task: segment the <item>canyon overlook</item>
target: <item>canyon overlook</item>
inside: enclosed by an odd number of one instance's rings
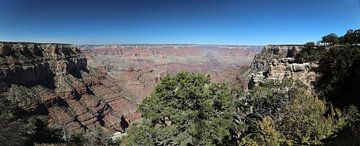
[[[262,48],[258,46],[218,45],[86,45],[80,46],[82,51],[87,58],[89,66],[104,70],[108,75],[121,81],[124,83],[124,88],[131,93],[132,93],[136,101],[141,101],[144,97],[149,96],[159,81],[167,74],[174,74],[185,71],[190,72],[195,72],[209,74],[213,82],[233,83],[242,71],[245,71],[249,66],[254,56]]]
[[[136,105],[152,92],[161,79],[168,74],[174,74],[185,71],[205,73],[211,76],[213,82],[234,83],[239,75],[248,69],[251,61],[261,47],[255,46],[198,45],[106,45],[102,46],[96,45],[79,46],[67,44],[14,42],[0,42],[0,95],[14,102],[24,109],[36,115],[43,115],[48,117],[48,125],[60,125],[68,131],[73,131],[79,129],[93,129],[99,127],[109,132],[119,131],[124,132],[130,122],[140,119],[140,115],[136,112]]]
[[[303,66],[308,64],[295,64],[293,61],[295,54],[302,50],[304,46],[284,45],[269,45],[264,47],[254,46],[212,45],[84,45],[80,46],[65,44],[11,42],[0,42],[0,95],[14,102],[24,109],[36,115],[44,115],[48,117],[48,125],[60,125],[68,131],[74,131],[78,129],[89,129],[102,128],[110,133],[119,132],[124,132],[131,122],[140,119],[140,114],[136,112],[137,104],[152,93],[158,83],[168,74],[173,75],[182,71],[203,73],[208,74],[213,82],[229,84],[242,88],[251,88],[266,80],[280,80],[284,78],[291,78],[303,80],[307,85],[311,86],[311,82],[315,80],[316,74],[310,70],[315,64],[310,64],[303,69],[298,70],[295,66]]]
[[[274,146],[331,145],[360,146],[360,0],[313,1],[213,0],[60,0],[0,0],[0,97],[0,146]]]
[[[77,46],[65,44],[18,43],[8,42],[0,42],[0,80],[1,90],[0,95],[17,104],[23,109],[29,111],[33,114],[47,116],[49,126],[56,124],[61,125],[69,131],[75,130],[80,128],[91,129],[101,126],[109,131],[122,131],[124,130],[119,123],[120,119],[130,121],[139,117],[135,112],[135,103],[123,89],[121,82],[116,81],[110,77],[88,66],[86,59],[80,52]]]

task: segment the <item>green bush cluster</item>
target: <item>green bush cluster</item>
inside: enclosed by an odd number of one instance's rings
[[[296,54],[295,58],[297,62],[311,62],[318,61],[326,57],[326,46],[335,49],[346,47],[349,48],[358,47],[360,44],[360,29],[353,31],[355,30],[349,29],[345,34],[345,35],[338,37],[337,35],[333,33],[323,36],[321,41],[320,42],[325,45],[318,44],[317,46],[314,42],[309,42],[305,44],[304,45],[304,49],[298,53]]]
[[[328,51],[326,53],[319,63],[319,72],[322,76],[318,81],[318,91],[322,97],[333,102],[335,105],[343,107],[348,106],[353,104],[360,108],[360,62],[360,47],[356,46],[340,46],[338,47],[332,48]]]
[[[308,93],[306,86],[299,81],[287,80],[281,81],[269,81],[253,89],[249,92],[239,96],[240,101],[238,105],[239,109],[239,115],[243,115],[241,120],[244,122],[247,127],[241,134],[240,145],[310,145],[323,144],[322,141],[336,133],[345,125],[347,120],[342,114],[341,110],[329,106],[326,102]]]
[[[131,145],[307,145],[324,144],[326,139],[338,133],[349,121],[342,110],[333,107],[328,103],[308,93],[307,87],[300,81],[289,80],[277,81],[268,81],[247,92],[241,90],[231,91],[222,84],[215,84],[210,82],[208,77],[202,74],[186,73],[181,73],[175,76],[167,76],[157,87],[154,93],[143,101],[139,106],[139,110],[142,115],[141,121],[134,123],[128,131],[128,137],[126,137],[126,144]]]
[[[360,29],[356,30],[349,29],[345,34],[345,35],[338,37],[335,33],[331,33],[327,35],[323,36],[321,42],[325,44],[326,45],[359,45],[360,43]]]
[[[166,76],[156,88],[154,93],[149,97],[145,98],[143,102],[139,106],[139,111],[142,115],[142,121],[132,126],[129,131],[129,141],[131,145],[227,145],[232,144],[234,140],[232,136],[236,128],[233,122],[234,114],[233,98],[229,89],[223,84],[210,83],[210,77],[202,74],[190,73],[180,73],[175,76]]]
[[[324,55],[326,51],[324,47],[320,46],[315,46],[315,43],[311,42],[307,43],[306,42],[304,49],[303,49],[298,53],[295,56],[296,63],[297,62],[315,62],[321,59]]]

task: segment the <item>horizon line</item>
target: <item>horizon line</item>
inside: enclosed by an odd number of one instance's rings
[[[121,46],[130,45],[142,45],[140,46],[147,45],[202,45],[207,46],[205,45],[214,46],[266,46],[277,45],[288,46],[292,46],[297,45],[295,46],[304,45],[303,43],[278,43],[260,44],[237,44],[231,43],[227,44],[223,43],[72,43],[57,41],[37,41],[39,42],[33,41],[16,41],[10,40],[12,41],[6,40],[7,41],[1,40],[0,39],[0,43],[6,42],[9,43],[30,43],[49,44],[62,44],[71,45],[84,46],[88,45],[90,46],[113,45],[123,45]]]

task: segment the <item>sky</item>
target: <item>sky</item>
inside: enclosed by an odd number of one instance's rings
[[[147,44],[223,44],[246,45],[285,44],[302,44],[309,41],[318,41],[322,36],[332,32],[342,35],[347,29],[360,29],[360,0],[0,0],[0,41],[20,41],[43,42],[53,42],[79,44],[134,44],[138,43]]]

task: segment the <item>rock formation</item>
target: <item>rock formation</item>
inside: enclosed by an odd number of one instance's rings
[[[269,46],[264,46],[261,52],[255,56],[253,61],[251,64],[250,68],[244,75],[249,81],[248,88],[252,88],[262,82],[266,80],[281,80],[287,78],[298,79],[302,81],[310,87],[313,87],[312,83],[315,79],[317,75],[310,69],[317,66],[316,62],[298,63],[294,63],[295,59],[294,58],[296,54],[302,50],[305,46],[297,45],[267,45]]]
[[[120,124],[120,119],[122,116],[128,119],[136,120],[140,116],[135,116],[135,105],[133,100],[129,94],[124,92],[122,84],[115,79],[108,76],[99,70],[91,67],[87,66],[87,61],[84,55],[82,55],[78,47],[67,44],[57,44],[4,42],[0,42],[0,97],[7,98],[35,114],[42,115],[47,115],[49,120],[49,125],[58,124],[64,126],[69,132],[81,128],[89,128],[102,127],[110,131],[124,131]]]

